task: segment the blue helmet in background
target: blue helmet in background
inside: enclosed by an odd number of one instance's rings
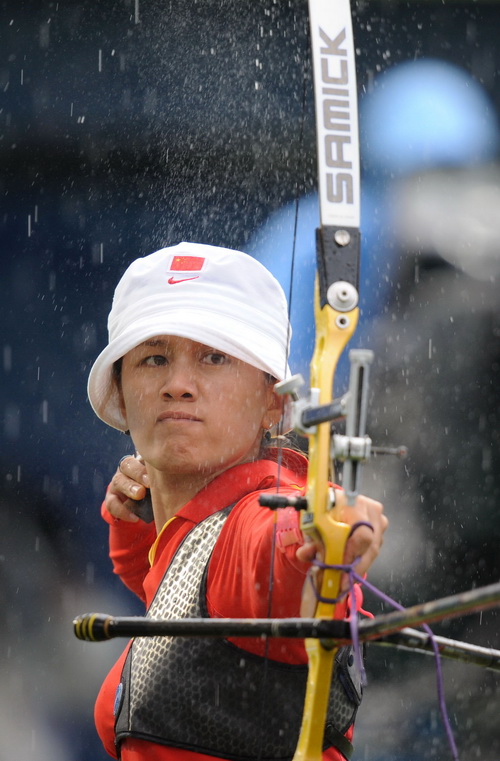
[[[372,91],[362,99],[360,107],[361,153],[363,164],[370,172],[390,174],[396,176],[436,167],[460,166],[485,162],[495,155],[499,144],[498,125],[494,107],[482,86],[466,71],[446,62],[432,59],[405,62],[388,70],[376,78]]]

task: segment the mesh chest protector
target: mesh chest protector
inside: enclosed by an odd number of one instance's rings
[[[134,640],[124,666],[115,704],[115,729],[117,749],[125,738],[133,737],[168,746],[181,748],[236,761],[292,759],[298,738],[302,715],[308,666],[284,664],[246,652],[224,639],[200,637],[143,637]],[[205,590],[207,570],[212,551],[233,505],[213,514],[194,527],[184,539],[166,571],[147,614],[151,618],[164,619],[206,617]],[[334,745],[348,758],[353,748],[343,735],[353,722],[361,699],[360,679],[353,669],[349,648],[342,648],[338,653],[334,679],[332,683],[325,735],[325,748]]]

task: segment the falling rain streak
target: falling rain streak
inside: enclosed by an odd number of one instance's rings
[[[30,238],[33,232],[33,225],[37,223],[38,221],[38,205],[35,205],[34,210],[34,214],[28,214],[27,225],[27,234]]]
[[[12,349],[10,345],[5,345],[3,349],[3,368],[6,373],[10,372],[12,369]]]
[[[101,241],[101,243],[97,243],[92,245],[92,264],[102,264],[104,260],[104,255],[103,251],[104,245]]]

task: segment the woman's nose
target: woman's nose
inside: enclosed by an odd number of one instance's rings
[[[169,399],[195,399],[197,392],[195,374],[192,367],[188,363],[180,362],[173,362],[168,367],[161,390],[161,395]]]

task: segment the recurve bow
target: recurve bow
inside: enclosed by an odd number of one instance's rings
[[[311,364],[310,385],[310,402],[315,405],[326,405],[331,402],[336,368],[341,355],[357,327],[360,243],[360,177],[355,56],[349,0],[309,0],[309,8],[316,111],[320,226],[316,232],[317,274],[315,289],[316,344]],[[350,527],[344,523],[334,503],[334,493],[329,484],[336,482],[331,451],[331,422],[316,424],[309,432],[309,462],[306,493],[307,507],[301,514],[301,530],[315,539],[320,539],[324,547],[325,566],[341,565]],[[327,641],[314,638],[305,641],[309,662],[309,671],[302,724],[294,761],[320,761],[328,702],[337,648]],[[336,618],[334,599],[339,596],[341,572],[327,567],[324,571],[315,617],[327,619]]]

